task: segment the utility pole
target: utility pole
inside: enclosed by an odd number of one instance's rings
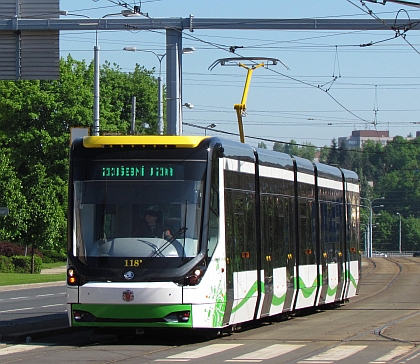
[[[14,16],[0,18],[0,47],[2,51],[3,59],[11,59],[12,65],[19,61],[21,53],[27,52],[26,48],[17,51],[16,47],[12,48],[7,46],[13,42],[17,43],[22,32],[33,31],[49,33],[53,31],[68,31],[72,30],[95,31],[126,31],[131,29],[142,30],[166,30],[166,54],[167,108],[168,134],[179,136],[182,132],[182,32],[186,30],[193,31],[198,29],[231,30],[296,30],[327,31],[338,30],[349,31],[353,30],[376,31],[392,30],[385,24],[392,24],[394,28],[402,29],[409,26],[411,31],[420,30],[420,19],[383,19],[382,25],[377,19],[278,19],[226,18],[196,18],[192,16],[185,18],[158,18],[128,17],[123,20],[114,18],[84,19],[66,18],[38,19]],[[399,1],[400,4],[416,6],[415,3]],[[7,62],[2,60],[0,64],[0,71]],[[93,119],[100,121],[97,113]],[[97,47],[97,56],[99,56],[99,47]],[[55,62],[59,62],[59,54]],[[94,110],[99,112],[99,106]]]

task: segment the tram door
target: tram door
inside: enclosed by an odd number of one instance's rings
[[[279,195],[264,195],[261,199],[262,258],[264,300],[261,315],[262,317],[281,313],[285,310],[290,311],[293,299],[294,287],[293,280],[293,276],[295,269],[295,261],[290,251],[294,248],[290,246],[291,238],[291,233],[289,215],[290,201],[287,197]]]
[[[226,251],[227,273],[227,305],[223,324],[229,324],[229,321],[240,322],[253,319],[257,294],[255,287],[257,283],[257,256],[255,224],[255,194],[250,191],[240,191],[225,189],[225,196],[226,224]],[[240,302],[247,303],[243,305],[239,305]],[[233,319],[230,318],[234,315]]]

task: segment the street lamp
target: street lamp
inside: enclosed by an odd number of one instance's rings
[[[159,62],[158,90],[158,134],[163,136],[163,131],[164,127],[163,122],[163,91],[162,80],[161,75],[162,61],[167,54],[158,54],[153,51],[149,50],[141,50],[134,47],[127,46],[122,49],[125,51],[135,52],[137,51],[142,52],[151,53],[155,55]],[[182,49],[182,54],[189,54],[195,51],[195,47],[188,47]]]
[[[361,229],[365,230],[364,231],[364,248],[365,256],[367,257],[368,246],[369,236],[369,229],[368,225],[365,224],[361,224]]]
[[[212,123],[210,124],[205,127],[205,135],[206,137],[206,133],[208,129],[212,129],[216,127],[218,125],[214,123]]]
[[[124,47],[123,50],[128,51],[135,52],[137,51],[150,53],[154,54],[157,58],[159,62],[159,66],[158,87],[158,118],[157,122],[158,128],[158,133],[159,135],[163,135],[163,91],[161,75],[161,69],[162,61],[166,54],[161,55],[149,50],[139,50],[135,47]]]
[[[400,218],[399,223],[399,252],[401,255],[402,251],[402,247],[401,230],[401,223],[402,215],[398,212],[397,211],[397,215],[399,215],[399,220]]]
[[[371,258],[372,257],[373,243],[373,235],[372,237],[373,231],[373,206],[372,206],[374,201],[379,200],[384,200],[385,198],[386,197],[373,198],[375,199],[363,198],[361,197],[362,200],[366,200],[370,203],[368,207],[370,211],[369,226],[369,244],[368,248],[367,257]],[[378,205],[380,206],[374,206],[377,207],[385,207],[382,205]]]

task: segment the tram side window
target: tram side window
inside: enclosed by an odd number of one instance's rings
[[[225,215],[226,253],[227,275],[228,283],[228,289],[233,287],[232,275],[234,271],[238,271],[238,268],[236,267],[234,243],[234,223],[233,214],[234,210],[233,199],[233,194],[232,190],[225,190]]]
[[[312,204],[309,200],[301,199],[299,206],[299,241],[300,245],[299,250],[300,256],[300,260],[299,264],[307,265],[315,263],[315,243],[313,233],[312,221],[311,217],[312,213]]]
[[[255,244],[255,235],[254,194],[242,191],[232,191],[226,190],[226,230],[227,256],[232,272],[251,270],[256,268],[257,254]]]
[[[273,256],[276,250],[274,246],[275,239],[274,239],[276,232],[276,218],[274,212],[273,196],[262,196],[262,212],[261,210],[262,218],[262,236],[263,252],[265,256]]]
[[[332,203],[333,209],[333,214],[332,218],[333,222],[332,221],[333,227],[332,225],[333,233],[333,238],[334,246],[336,254],[339,252],[343,252],[344,246],[342,230],[343,229],[342,218],[342,205],[337,203]]]
[[[353,192],[349,198],[350,202],[347,206],[348,210],[347,212],[348,220],[347,225],[348,223],[348,241],[349,251],[350,255],[349,256],[351,260],[356,260],[358,259],[360,247],[358,225],[357,223],[358,219],[359,209],[357,205],[356,195]]]
[[[331,204],[323,200],[320,204],[321,218],[321,222],[320,226],[321,232],[321,252],[327,254],[327,262],[335,262],[335,256],[333,240],[333,236],[334,234],[332,230],[332,225],[333,223],[331,217]]]
[[[208,257],[210,258],[213,254],[218,242],[219,232],[219,195],[217,190],[212,185],[210,195],[210,214],[208,238]]]
[[[274,210],[275,220],[275,233],[273,236],[275,240],[275,247],[274,251],[275,261],[275,267],[281,267],[286,266],[287,258],[287,247],[290,240],[289,234],[289,230],[287,224],[287,213],[285,210],[287,204],[286,199],[282,196],[275,198]]]

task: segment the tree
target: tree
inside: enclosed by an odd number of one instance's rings
[[[70,56],[60,61],[60,76],[59,80],[25,81],[0,81],[0,203],[9,207],[12,213],[4,219],[5,224],[0,226],[0,236],[11,241],[21,241],[28,245],[32,244],[45,249],[64,250],[66,245],[66,235],[68,158],[71,127],[91,127],[93,118],[93,63],[88,65],[83,61],[77,61]],[[133,73],[125,73],[116,65],[110,65],[107,61],[101,70],[100,126],[102,131],[120,134],[127,134],[131,117],[131,96],[137,96],[136,118],[139,122],[136,128],[137,133],[155,134],[157,129],[157,80],[151,76],[153,72],[137,65]]]
[[[312,161],[315,159],[316,153],[316,148],[313,144],[309,142],[305,142],[305,145],[300,147],[299,150],[299,154],[297,154],[301,157],[309,160]]]
[[[331,143],[331,147],[330,147],[327,159],[327,164],[332,165],[338,165],[339,162],[338,157],[338,148],[336,139],[333,139]]]
[[[327,163],[329,151],[329,148],[326,146],[325,146],[320,149],[320,151],[319,162],[323,163]]]
[[[279,152],[283,152],[284,154],[285,150],[285,145],[284,143],[276,142],[275,142],[273,146],[273,150]]]
[[[23,186],[17,176],[13,166],[12,166],[8,151],[4,148],[0,148],[0,206],[9,208],[9,215],[0,218],[0,241],[8,240],[14,242],[21,242],[22,234],[27,228],[27,222],[28,218],[27,211],[27,204],[26,199],[22,192]]]
[[[348,149],[345,142],[341,143],[338,149],[337,158],[339,167],[348,169],[352,169],[354,164],[354,160],[355,152]]]
[[[265,143],[264,142],[260,142],[259,144],[258,142],[258,148],[265,149],[267,149],[267,147]]]

